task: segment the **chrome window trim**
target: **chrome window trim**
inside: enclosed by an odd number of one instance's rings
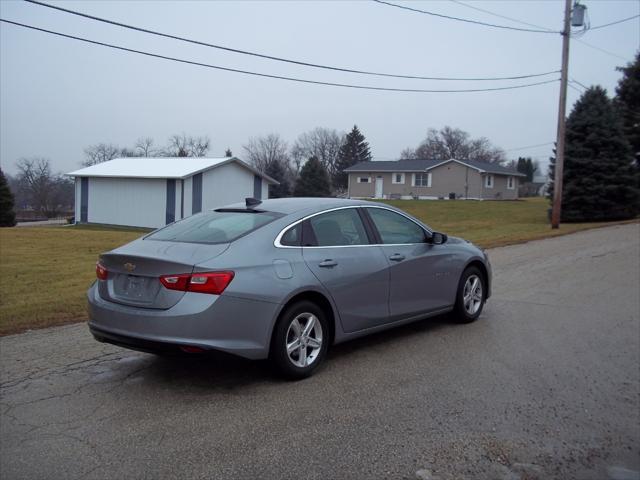
[[[324,210],[311,214],[293,222],[282,229],[276,237],[273,243],[274,247],[286,249],[315,249],[338,248],[374,247],[389,246],[401,246],[420,245],[424,243],[386,244],[382,243],[358,245],[319,246],[296,246],[282,245],[281,240],[286,231],[310,218],[326,213],[339,210],[363,208],[375,208],[390,211],[404,217],[426,231],[431,235],[434,232],[430,228],[422,225],[407,215],[398,211],[384,206],[370,205],[350,205],[352,206],[337,207]]]

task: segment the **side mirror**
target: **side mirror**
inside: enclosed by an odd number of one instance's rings
[[[428,242],[434,245],[440,245],[446,243],[448,237],[446,234],[433,231],[428,241]]]

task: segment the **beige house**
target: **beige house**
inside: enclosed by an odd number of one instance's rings
[[[451,159],[445,161],[425,160],[372,161],[359,163],[345,170],[348,174],[348,194],[349,198],[424,199],[455,198],[485,200],[512,200],[518,198],[518,180],[525,175],[511,169],[498,165],[474,161],[462,161]]]

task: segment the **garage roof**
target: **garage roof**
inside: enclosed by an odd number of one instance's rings
[[[129,157],[125,158],[118,158],[67,173],[68,176],[79,177],[141,178],[167,178],[184,179],[204,171],[219,167],[228,163],[235,162],[271,183],[278,184],[275,180],[235,157],[212,158],[196,157]]]

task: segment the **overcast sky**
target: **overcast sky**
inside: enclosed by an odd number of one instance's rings
[[[152,137],[162,146],[171,134],[206,135],[213,141],[209,156],[222,156],[228,146],[239,158],[249,137],[278,133],[291,144],[299,134],[318,126],[347,131],[356,123],[368,139],[375,159],[397,159],[403,147],[416,147],[429,127],[455,126],[466,130],[474,137],[483,136],[506,150],[555,141],[559,82],[515,90],[475,93],[407,93],[358,90],[254,77],[140,56],[4,24],[0,25],[0,166],[12,175],[19,157],[49,157],[55,171],[67,172],[76,169],[83,158],[83,147],[100,142],[132,147],[138,137]],[[560,68],[561,36],[490,28],[426,15],[364,0],[347,2],[334,1],[104,2],[54,2],[64,7],[129,24],[225,46],[304,61],[346,68],[425,76],[491,77],[549,72]],[[375,77],[315,69],[245,56],[122,29],[24,2],[4,0],[0,2],[1,18],[126,47],[227,67],[322,81],[399,88],[443,89],[488,88],[559,78],[558,74],[540,78],[510,81],[476,82],[430,81]],[[607,28],[591,30],[571,43],[570,77],[588,86],[600,84],[613,94],[619,75],[615,68],[631,60],[640,45],[640,21],[636,19]],[[473,6],[550,29],[561,30],[564,1],[468,1]],[[442,14],[523,28],[530,27],[480,12],[450,0],[394,2]],[[584,1],[593,27],[640,13],[640,1]],[[510,156],[527,155],[545,160],[551,152],[550,146],[508,152]],[[580,93],[569,89],[568,112]]]

